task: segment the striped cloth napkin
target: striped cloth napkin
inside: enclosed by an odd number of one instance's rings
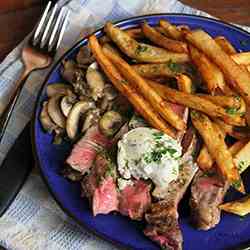
[[[8,249],[23,250],[44,250],[48,249],[55,250],[73,250],[118,249],[113,245],[103,240],[75,224],[68,216],[63,213],[49,194],[39,175],[38,176],[35,169],[11,206],[0,220],[0,245]],[[90,32],[101,26],[108,20],[115,21],[121,19],[135,16],[145,14],[169,12],[194,14],[198,15],[209,16],[208,14],[191,8],[175,0],[80,0],[60,0],[58,4],[70,10],[70,17],[67,30],[63,40],[63,43],[57,55],[56,60],[78,40]],[[0,163],[17,137],[31,117],[37,93],[49,69],[34,72],[28,79],[17,106],[0,149]],[[23,66],[20,57],[20,52],[25,40],[7,56],[0,66],[0,111],[3,110],[13,89],[13,85],[20,75]]]

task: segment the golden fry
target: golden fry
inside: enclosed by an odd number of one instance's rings
[[[212,168],[214,162],[208,151],[207,147],[204,144],[202,148],[203,149],[201,149],[196,161],[200,169],[204,170],[202,171],[207,171]]]
[[[235,155],[234,160],[234,161],[236,165],[239,170],[240,173],[244,172],[249,166],[250,164],[250,141],[248,141],[248,143],[241,148],[239,152]]]
[[[231,125],[227,124],[223,121],[219,119],[213,119],[221,128],[225,133],[239,140],[246,139],[246,138],[250,138],[250,132],[245,131],[245,130],[240,127],[242,129],[236,129],[238,128]]]
[[[158,64],[154,63],[150,64],[140,64],[132,65],[132,68],[139,74],[143,77],[145,78],[152,79],[159,77],[175,77],[178,73],[179,75],[179,71],[175,70],[176,66],[175,68],[171,67],[171,63]]]
[[[250,52],[243,52],[239,53],[236,54],[232,55],[231,56],[231,57],[237,64],[242,65],[249,65],[250,63]]]
[[[207,86],[208,91],[213,94],[217,88],[221,89],[223,93],[223,91],[226,85],[223,74],[219,68],[207,58],[204,54],[194,47],[190,45],[189,47],[191,59],[198,69]]]
[[[249,106],[250,104],[250,83],[250,76],[249,72],[245,69],[243,69],[236,63],[234,61],[229,55],[224,52],[218,44],[214,41],[212,37],[205,32],[201,30],[195,30],[197,31],[192,31],[186,35],[186,39],[195,46],[199,49],[211,59],[223,72],[228,82],[234,86],[244,99]]]
[[[241,97],[237,96],[218,96],[220,95],[215,96],[203,94],[198,94],[198,96],[199,96],[208,100],[209,100],[215,104],[225,108],[231,108],[229,107],[236,109],[237,113],[239,108],[240,110],[241,105]]]
[[[193,90],[192,85],[192,81],[188,76],[184,74],[181,74],[176,76],[178,88],[179,90],[186,93],[190,93],[191,94]]]
[[[183,36],[181,31],[179,30],[178,29],[175,25],[170,24],[168,21],[164,20],[160,20],[159,23],[160,27],[162,28],[164,33],[171,38],[178,40],[182,40]]]
[[[175,138],[176,135],[174,130],[166,124],[164,120],[158,115],[150,104],[132,88],[124,78],[120,74],[115,67],[104,54],[100,45],[96,37],[93,34],[89,39],[89,44],[92,51],[97,61],[107,76],[117,89],[128,98],[128,99],[134,107],[137,112],[142,115],[146,121],[154,127],[162,131],[172,137]]]
[[[167,62],[171,60],[174,62],[185,62],[189,61],[189,56],[185,53],[180,53],[170,52],[162,48],[157,47],[142,43],[137,42],[136,40],[132,38],[125,32],[120,29],[121,28],[116,27],[109,22],[105,26],[105,30],[107,34],[116,45],[128,56],[140,62],[162,63]]]
[[[210,119],[205,115],[201,113],[196,111],[192,111],[191,114],[192,123],[198,131],[202,137],[204,142],[207,147],[208,151],[217,164],[218,169],[220,170],[221,174],[234,188],[243,193],[245,192],[243,184],[239,173],[237,168],[233,161],[233,158],[226,145],[224,141],[224,137],[221,137],[217,130]]]
[[[207,171],[213,167],[214,161],[210,155],[206,146],[204,144],[201,150],[197,159],[197,163],[200,169],[204,170],[202,171]],[[234,143],[229,149],[229,150],[233,157],[234,156],[245,146],[248,141],[249,140],[244,139]],[[242,172],[236,163],[236,165],[240,173]]]
[[[174,127],[179,130],[184,130],[186,126],[183,120],[172,110],[170,106],[150,85],[135,71],[133,69],[127,62],[120,57],[116,55],[109,50],[104,48],[103,51],[106,56],[117,66],[124,77],[131,85],[147,99],[159,114]]]
[[[227,212],[235,214],[240,216],[244,216],[250,213],[250,197],[249,195],[247,196],[242,198],[234,201],[225,203],[220,205],[219,208]]]
[[[179,104],[205,113],[212,117],[216,118],[220,118],[229,124],[239,126],[244,126],[245,124],[245,120],[237,114],[233,115],[225,109],[220,106],[216,105],[210,101],[197,95],[181,92],[150,80],[146,80],[151,86],[153,88],[158,91],[159,94],[164,98],[170,102]]]
[[[236,54],[237,52],[236,50],[230,42],[223,36],[218,36],[214,38],[215,42],[224,50],[224,52],[230,55]]]
[[[179,53],[188,53],[187,44],[184,42],[176,40],[174,40],[163,35],[155,29],[151,27],[146,23],[144,22],[141,27],[142,29],[142,31],[146,38],[147,38],[152,42],[157,45],[170,51],[176,52]]]

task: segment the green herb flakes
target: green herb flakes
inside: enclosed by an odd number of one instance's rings
[[[139,54],[148,50],[148,47],[147,46],[139,45],[138,45],[135,51],[135,54],[139,55]]]
[[[172,61],[173,60],[171,60],[167,62],[167,65],[170,70],[175,73],[181,73],[181,69],[182,71],[181,66],[181,65]]]
[[[225,112],[231,115],[233,115],[237,114],[238,109],[234,107],[227,107],[226,109],[225,107]]]
[[[235,180],[232,184],[232,185],[235,189],[239,189],[241,186],[241,180]]]

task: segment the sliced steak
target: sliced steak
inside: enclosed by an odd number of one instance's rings
[[[141,220],[144,214],[150,205],[151,203],[151,198],[150,191],[151,185],[142,180],[134,180],[132,185],[127,185],[121,192],[119,196],[119,212],[124,215],[128,216],[132,219],[137,220]]]
[[[176,181],[173,181],[164,189],[159,190],[155,189],[153,194],[162,200],[152,204],[149,210],[146,214],[146,220],[148,224],[144,232],[144,233],[154,241],[161,245],[162,248],[173,250],[178,250],[182,249],[183,238],[182,237],[182,233],[179,226],[178,219],[179,216],[177,211],[178,205],[183,196],[192,180],[197,170],[197,166],[193,162],[191,157],[192,153],[196,150],[196,135],[190,130],[186,133],[192,133],[192,140],[189,146],[188,150],[183,157],[185,161],[180,167],[179,171],[179,175]]]
[[[83,174],[87,172],[92,165],[94,161],[98,151],[103,148],[110,147],[111,143],[109,139],[107,138],[99,131],[98,126],[94,126],[87,130],[87,131],[83,137],[75,144],[71,153],[69,157],[67,158],[66,163],[67,163],[74,169],[82,173]]]
[[[191,190],[191,196],[190,200],[191,214],[192,223],[199,229],[204,230],[208,230],[214,227],[218,224],[220,220],[221,212],[218,207],[223,201],[225,195],[229,187],[228,183],[222,184],[218,178],[216,174],[211,173],[207,174],[201,171],[198,171],[192,183]]]
[[[109,212],[118,210],[118,192],[116,186],[116,166],[107,155],[107,154],[102,152],[98,154],[94,163],[91,173],[84,177],[81,183],[83,191],[83,195],[87,197],[92,205],[92,208],[94,216],[98,214],[108,214]]]

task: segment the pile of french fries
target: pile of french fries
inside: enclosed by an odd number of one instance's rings
[[[196,160],[198,165],[202,171],[216,171],[223,181],[227,182],[238,191],[245,193],[245,189],[240,175],[250,164],[250,102],[250,52],[238,53],[232,44],[223,35],[214,38],[202,30],[191,30],[187,25],[176,26],[165,20],[160,20],[159,25],[154,28],[144,21],[140,27],[127,30],[122,30],[109,22],[104,27],[105,35],[99,39],[93,34],[89,39],[89,46],[94,56],[101,68],[112,83],[131,103],[139,114],[152,126],[162,131],[172,137],[177,139],[179,132],[184,133],[187,125],[182,116],[176,113],[170,105],[174,103],[190,109],[190,115],[192,124],[200,135],[203,141],[203,145]],[[242,201],[237,201],[221,205],[221,209],[241,215],[250,213],[250,198],[246,198]],[[192,65],[198,73],[203,86],[196,86],[195,78],[185,65]],[[236,142],[231,146],[226,143],[228,135],[234,138]]]

